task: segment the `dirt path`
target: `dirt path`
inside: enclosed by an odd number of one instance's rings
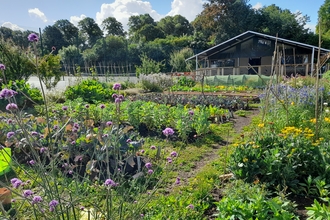
[[[209,150],[211,151],[206,152],[201,159],[195,162],[194,166],[191,171],[187,172],[183,171],[179,171],[178,175],[181,179],[183,184],[186,184],[188,180],[196,175],[202,168],[208,164],[212,163],[214,161],[219,159],[219,153],[220,149],[228,145],[232,140],[232,134],[227,141],[225,139],[223,143],[213,144],[211,149]],[[243,128],[251,123],[252,118],[258,114],[260,110],[256,109],[251,109],[249,114],[245,117],[241,117],[236,115],[233,116],[235,117],[231,120],[233,123],[233,128],[235,132],[235,134],[240,134],[243,130]],[[175,183],[167,188],[167,192],[169,192],[175,187]]]

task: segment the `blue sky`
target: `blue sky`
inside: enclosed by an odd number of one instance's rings
[[[27,1],[23,0],[0,0],[1,5],[0,24],[13,29],[38,30],[39,27],[43,29],[47,25],[52,25],[56,20],[63,19],[67,19],[76,24],[81,19],[85,17],[90,17],[94,19],[100,24],[102,20],[110,16],[116,17],[126,28],[128,19],[131,15],[149,13],[156,21],[167,15],[171,15],[180,14],[186,17],[190,21],[194,20],[197,14],[203,10],[202,5],[204,0],[107,0],[31,0]],[[311,20],[307,27],[314,29],[317,22],[317,12],[325,0],[261,0],[250,0],[248,3],[255,7],[267,6],[274,3],[282,9],[288,9],[294,12],[300,11],[304,15],[310,16]]]

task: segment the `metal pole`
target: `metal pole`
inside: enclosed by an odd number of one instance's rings
[[[312,50],[311,63],[311,77],[313,75],[314,67],[314,58],[315,48],[314,46]]]

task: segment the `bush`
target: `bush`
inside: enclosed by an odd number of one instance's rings
[[[176,84],[180,86],[184,86],[193,87],[197,84],[196,83],[193,79],[188,78],[185,76],[181,77],[180,77],[177,82]]]
[[[65,94],[66,99],[73,100],[79,98],[80,98],[85,102],[90,103],[94,103],[101,102],[106,100],[110,100],[112,95],[114,92],[111,87],[108,86],[104,83],[98,81],[94,79],[87,79],[89,80],[85,80],[74,86],[68,87],[65,91],[64,96]]]
[[[174,84],[171,76],[169,76],[165,74],[159,74],[143,75],[144,74],[140,75],[140,81],[144,90],[151,92],[161,92],[161,91],[169,89]]]

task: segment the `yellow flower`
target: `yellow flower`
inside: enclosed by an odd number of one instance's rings
[[[259,129],[260,128],[263,128],[264,127],[264,123],[262,123],[258,124]]]
[[[295,103],[293,102],[291,102],[292,107]]]
[[[243,161],[244,163],[248,162],[248,158],[244,158]]]
[[[310,122],[315,123],[316,123],[316,118],[314,118],[310,120]]]

